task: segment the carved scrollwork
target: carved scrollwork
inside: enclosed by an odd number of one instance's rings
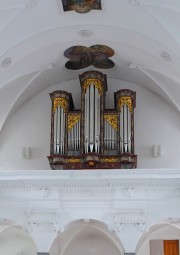
[[[110,114],[106,114],[105,113],[104,118],[112,127],[113,128],[117,130],[117,115],[113,114],[109,115]]]
[[[71,130],[76,123],[80,120],[81,116],[79,115],[69,115],[68,118],[68,130]]]
[[[98,79],[92,78],[88,78],[90,79],[86,79],[84,83],[84,92],[86,92],[86,90],[89,86],[93,84],[98,90],[98,91],[102,96],[102,82]]]
[[[59,106],[63,108],[65,113],[66,111],[67,113],[67,107],[68,103],[67,105],[67,99],[65,98],[54,98],[53,105],[53,112],[55,113],[57,107]]]
[[[132,102],[132,98],[129,96],[124,96],[120,98],[118,104],[120,111],[121,109],[125,104],[127,106],[130,112],[132,112],[133,108]]]

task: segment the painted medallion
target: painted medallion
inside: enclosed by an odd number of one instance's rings
[[[101,69],[109,69],[113,67],[114,67],[114,62],[108,57],[112,57],[114,54],[114,50],[109,47],[105,45],[94,45],[88,48],[84,46],[73,46],[69,48],[64,52],[64,56],[69,59],[65,65],[67,69],[73,70],[77,70],[81,69],[86,68],[92,65],[96,68]]]
[[[102,9],[101,4],[101,0],[62,0],[62,3],[64,11],[71,11],[73,10],[79,13],[86,13],[92,10],[100,10]]]

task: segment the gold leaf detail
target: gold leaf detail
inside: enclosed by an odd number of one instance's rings
[[[93,78],[88,78],[90,79],[86,79],[84,83],[84,92],[86,92],[86,90],[92,83],[98,90],[99,94],[102,94],[102,82],[100,80]]]
[[[114,115],[109,115],[105,114],[104,117],[104,118],[112,127],[113,128],[117,130],[117,115],[113,114]]]
[[[120,111],[121,109],[124,105],[128,105],[126,106],[128,107],[130,112],[132,112],[132,107],[133,109],[132,102],[132,98],[129,96],[124,96],[120,98],[119,101],[119,105],[118,103]]]
[[[68,159],[68,163],[77,163],[81,162],[81,159],[71,158],[72,159]]]
[[[57,107],[59,106],[63,108],[65,113],[66,111],[67,113],[67,99],[63,98],[54,98],[53,105],[53,112],[55,113]]]
[[[76,123],[80,120],[81,116],[79,115],[69,115],[68,118],[68,130],[71,130]]]
[[[105,158],[107,159],[102,159],[102,162],[109,163],[113,163],[118,162],[118,159],[116,158]]]

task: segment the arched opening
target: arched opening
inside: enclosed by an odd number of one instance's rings
[[[67,225],[64,231],[57,236],[52,245],[49,252],[50,255],[91,255],[95,254],[102,255],[124,255],[124,250],[122,245],[116,234],[113,230],[109,229],[107,225],[102,222],[94,220],[78,220],[72,222]]]
[[[136,254],[139,255],[152,255],[157,254],[166,255],[170,253],[165,251],[172,248],[174,249],[173,255],[179,254],[180,233],[180,219],[170,219],[170,218],[158,224],[152,225],[147,232],[143,234],[138,243],[136,249]]]
[[[0,254],[11,255],[37,255],[37,249],[35,244],[28,232],[22,227],[17,225],[11,221],[7,220],[3,220],[0,224]]]

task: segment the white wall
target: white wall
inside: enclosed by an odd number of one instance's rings
[[[80,108],[80,85],[78,80],[74,81],[71,81],[52,87],[41,92],[32,98],[8,119],[0,135],[0,169],[50,169],[47,157],[49,155],[50,141],[50,121],[51,101],[49,96],[49,92],[60,89],[66,90],[70,92],[74,91],[72,94],[76,108]],[[107,108],[115,106],[113,104],[114,92],[123,88],[128,88],[136,91],[137,95],[135,114],[135,151],[138,156],[138,168],[176,168],[180,167],[180,146],[179,142],[180,138],[180,116],[171,106],[162,99],[143,88],[133,84],[118,80],[108,79]],[[163,150],[163,156],[156,158],[152,157],[152,146],[157,144],[161,145]],[[27,160],[22,158],[22,147],[27,146],[32,147],[32,158]]]
[[[28,230],[32,240],[33,239],[38,252],[47,252],[51,250],[53,255],[60,251],[60,254],[71,255],[76,246],[77,254],[86,254],[85,249],[91,252],[90,247],[93,247],[99,251],[91,253],[105,254],[105,250],[113,249],[112,254],[117,255],[117,247],[121,255],[130,252],[135,252],[136,255],[150,255],[150,240],[162,240],[179,239],[180,235],[180,217],[179,219],[180,205],[179,200],[180,174],[180,170],[143,170],[137,169],[133,171],[129,170],[114,170],[110,171],[106,170],[102,170],[100,175],[98,170],[76,171],[47,171],[43,170],[1,171],[0,176],[0,232],[4,225],[13,222],[24,230]],[[82,244],[87,244],[77,248],[76,244],[81,241]],[[98,242],[104,244],[98,250]],[[160,255],[162,254],[151,253],[151,255]],[[58,235],[58,242],[54,241]],[[108,247],[104,245],[106,241]],[[18,237],[14,234],[14,238]],[[112,242],[108,244],[111,239]]]
[[[164,253],[163,240],[150,240],[150,255],[163,255]]]

